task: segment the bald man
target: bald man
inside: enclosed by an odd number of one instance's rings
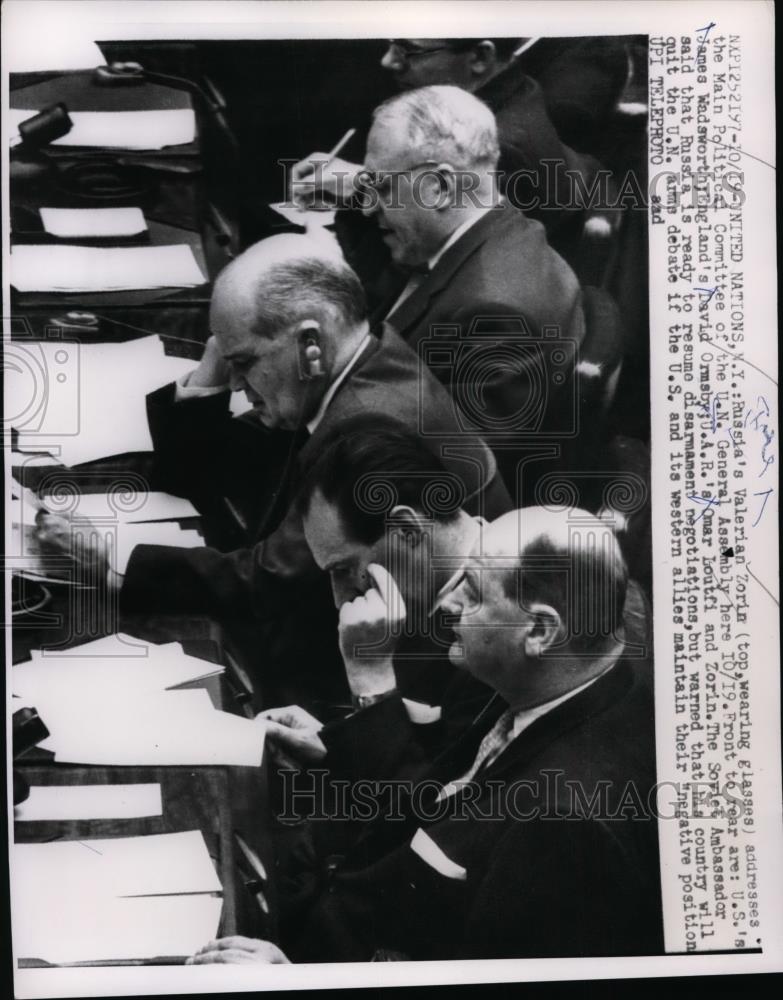
[[[376,738],[383,741],[389,700],[379,701],[340,723],[321,727],[313,720],[311,741],[333,773],[353,778],[355,799],[343,795],[340,808],[349,816],[373,802],[378,813],[343,857],[330,857],[312,884],[317,887],[308,907],[285,927],[279,945],[237,937],[210,942],[192,959],[193,963],[493,958],[650,954],[663,948],[655,803],[654,719],[649,660],[625,645],[622,620],[627,581],[623,558],[608,526],[583,510],[528,508],[506,514],[487,527],[441,603],[456,623],[451,662],[495,690],[496,698],[458,741],[402,790],[361,783],[364,758],[357,731],[367,740],[367,712],[376,716]],[[291,817],[307,805],[312,776],[289,783]],[[286,742],[278,724],[273,737],[291,750],[295,741]],[[297,741],[302,748],[307,738],[299,715]]]
[[[466,510],[492,518],[511,505],[491,452],[477,436],[463,433],[446,390],[428,372],[420,372],[418,358],[391,329],[370,335],[361,285],[332,240],[285,234],[255,244],[223,270],[215,284],[210,311],[211,340],[197,369],[178,385],[167,385],[148,397],[148,411],[161,487],[208,502],[226,495],[246,512],[248,527],[244,546],[227,553],[211,549],[137,545],[126,567],[110,564],[98,531],[94,544],[76,555],[120,591],[120,609],[209,615],[227,623],[261,622],[262,634],[251,638],[259,659],[265,659],[266,695],[270,697],[270,661],[275,661],[276,697],[336,698],[328,663],[330,651],[339,670],[335,616],[328,583],[311,556],[293,500],[297,481],[319,454],[322,441],[349,419],[369,412],[393,418],[411,430],[427,427],[427,445],[438,452],[449,441],[453,447],[443,462],[464,489]],[[60,550],[73,551],[71,526],[61,518],[41,517],[40,540]],[[243,392],[252,408],[240,418],[230,416],[230,392]]]

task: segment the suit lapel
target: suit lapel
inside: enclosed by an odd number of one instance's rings
[[[408,340],[415,325],[428,310],[432,299],[451,281],[454,275],[465,262],[486,241],[492,230],[499,222],[507,208],[506,204],[501,204],[487,213],[473,225],[446,251],[420,286],[388,317],[388,321],[404,339]]]
[[[629,689],[632,683],[632,670],[627,661],[621,660],[605,674],[588,687],[553,710],[538,718],[519,735],[479,776],[477,780],[484,781],[492,779],[498,780],[508,776],[509,772],[518,773],[520,766],[540,754],[543,749],[569,730],[584,723],[588,718],[601,711],[618,699]]]

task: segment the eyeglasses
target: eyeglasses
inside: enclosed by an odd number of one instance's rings
[[[404,39],[388,39],[388,47],[397,61],[406,64],[412,59],[422,56],[442,51],[447,51],[453,48],[449,45],[444,45],[427,48],[422,48],[415,45]]]
[[[357,174],[355,183],[356,197],[360,208],[366,208],[377,203],[378,198],[384,198],[389,194],[392,184],[392,177],[409,174],[420,167],[431,166],[437,166],[439,161],[429,159],[414,164],[404,169],[384,171],[376,171],[362,170]]]

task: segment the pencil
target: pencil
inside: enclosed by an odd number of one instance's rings
[[[356,132],[356,128],[350,128],[338,142],[328,155],[327,159],[323,166],[328,166],[332,161],[341,151]]]
[[[322,170],[329,166],[334,159],[342,150],[355,133],[356,128],[350,128],[342,137],[328,154],[326,159],[318,164]],[[313,183],[302,177],[299,181],[294,182],[293,186]],[[301,212],[305,212],[305,206],[297,202],[297,209]],[[315,164],[312,173],[315,174]]]

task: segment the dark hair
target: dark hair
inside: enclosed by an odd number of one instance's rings
[[[465,499],[465,487],[460,478],[446,469],[441,461],[422,441],[420,437],[399,421],[387,417],[359,416],[343,422],[326,440],[319,456],[300,481],[297,502],[300,515],[307,516],[315,489],[319,490],[327,501],[336,506],[347,533],[352,540],[365,544],[373,544],[383,535],[391,512],[396,505],[408,506],[438,521],[450,521],[456,517]]]
[[[312,314],[336,313],[340,321],[350,328],[356,327],[366,319],[367,309],[363,287],[354,271],[342,260],[327,261],[321,258],[306,258],[274,265],[266,271],[259,286],[256,304],[256,320],[254,332],[259,336],[272,337],[276,331]]]
[[[517,569],[506,573],[503,589],[506,597],[524,607],[539,601],[549,604],[559,612],[567,630],[568,641],[575,652],[594,653],[607,645],[610,640],[621,637],[623,630],[623,616],[627,586],[627,570],[618,545],[607,546],[595,540],[593,532],[576,532],[569,539],[568,549],[564,550],[545,534],[534,538],[524,547]]]

